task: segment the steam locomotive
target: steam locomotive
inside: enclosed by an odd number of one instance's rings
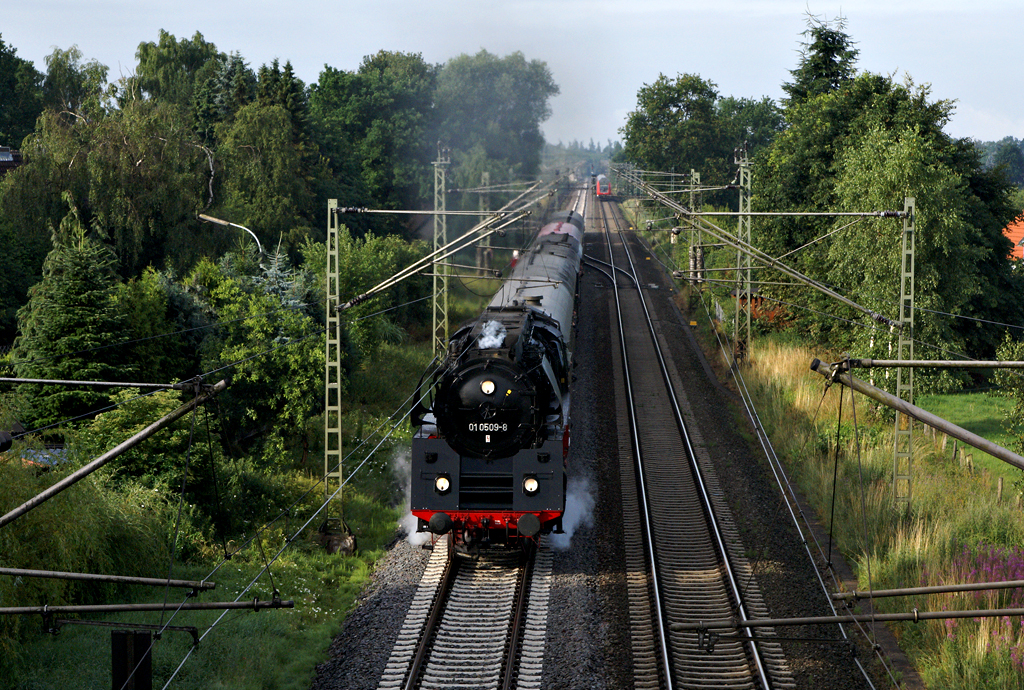
[[[517,261],[512,273],[479,317],[463,325],[450,337],[445,358],[430,384],[432,398],[428,406],[420,404],[410,413],[413,426],[411,508],[418,521],[418,531],[441,535],[452,531],[455,543],[464,548],[515,544],[543,533],[560,532],[565,504],[570,425],[571,346],[578,300],[577,280],[581,265],[584,218],[575,210],[565,210],[552,215]]]

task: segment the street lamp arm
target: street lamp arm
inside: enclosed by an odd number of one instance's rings
[[[199,214],[199,219],[204,221],[226,226],[234,227],[244,230],[250,234],[256,243],[261,256],[265,256],[262,246],[258,238],[253,231],[246,227],[235,223],[212,217],[205,214]]]

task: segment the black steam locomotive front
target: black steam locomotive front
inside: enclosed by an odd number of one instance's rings
[[[550,529],[564,506],[563,433],[558,412],[565,375],[563,351],[549,343],[548,332],[536,321],[545,317],[524,306],[489,308],[477,321],[463,328],[452,338],[443,373],[435,383],[431,414],[414,413],[413,424],[423,424],[413,441],[412,513],[421,519],[421,526],[439,534],[454,530],[459,542],[504,541]]]

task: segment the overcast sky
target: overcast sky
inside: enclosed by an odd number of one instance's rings
[[[161,27],[180,39],[198,32],[224,52],[238,51],[254,69],[276,58],[291,62],[299,78],[315,83],[324,65],[354,71],[363,57],[382,49],[418,53],[431,63],[441,63],[458,54],[486,50],[501,56],[517,50],[547,64],[562,92],[552,102],[552,117],[543,126],[549,142],[616,139],[639,89],[662,74],[695,73],[715,83],[723,96],[780,98],[790,70],[795,68],[807,11],[832,20],[840,11],[847,20],[847,30],[860,52],[858,68],[932,84],[932,98],[957,100],[956,113],[947,130],[953,136],[995,141],[1009,135],[1024,139],[1024,65],[1021,60],[1024,11],[1022,0],[829,0],[547,0],[335,0],[292,0],[287,2],[216,0],[2,0],[0,36],[44,72],[44,58],[55,47],[78,46],[86,59],[96,59],[110,68],[110,80],[133,71],[138,43],[157,40]]]

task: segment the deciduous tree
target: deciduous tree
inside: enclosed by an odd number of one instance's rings
[[[36,70],[32,63],[17,56],[15,48],[5,43],[0,36],[0,93],[4,94],[0,102],[0,145],[20,148],[21,142],[34,128],[36,119],[43,109],[43,75]]]
[[[730,132],[716,106],[719,96],[716,85],[693,74],[682,74],[673,80],[661,74],[653,84],[646,85],[638,92],[636,110],[630,113],[624,127],[620,130],[625,140],[623,153],[626,159],[646,169],[687,173],[692,169],[699,171],[704,182],[719,183],[725,182],[732,164],[732,151],[742,140],[730,140]]]

